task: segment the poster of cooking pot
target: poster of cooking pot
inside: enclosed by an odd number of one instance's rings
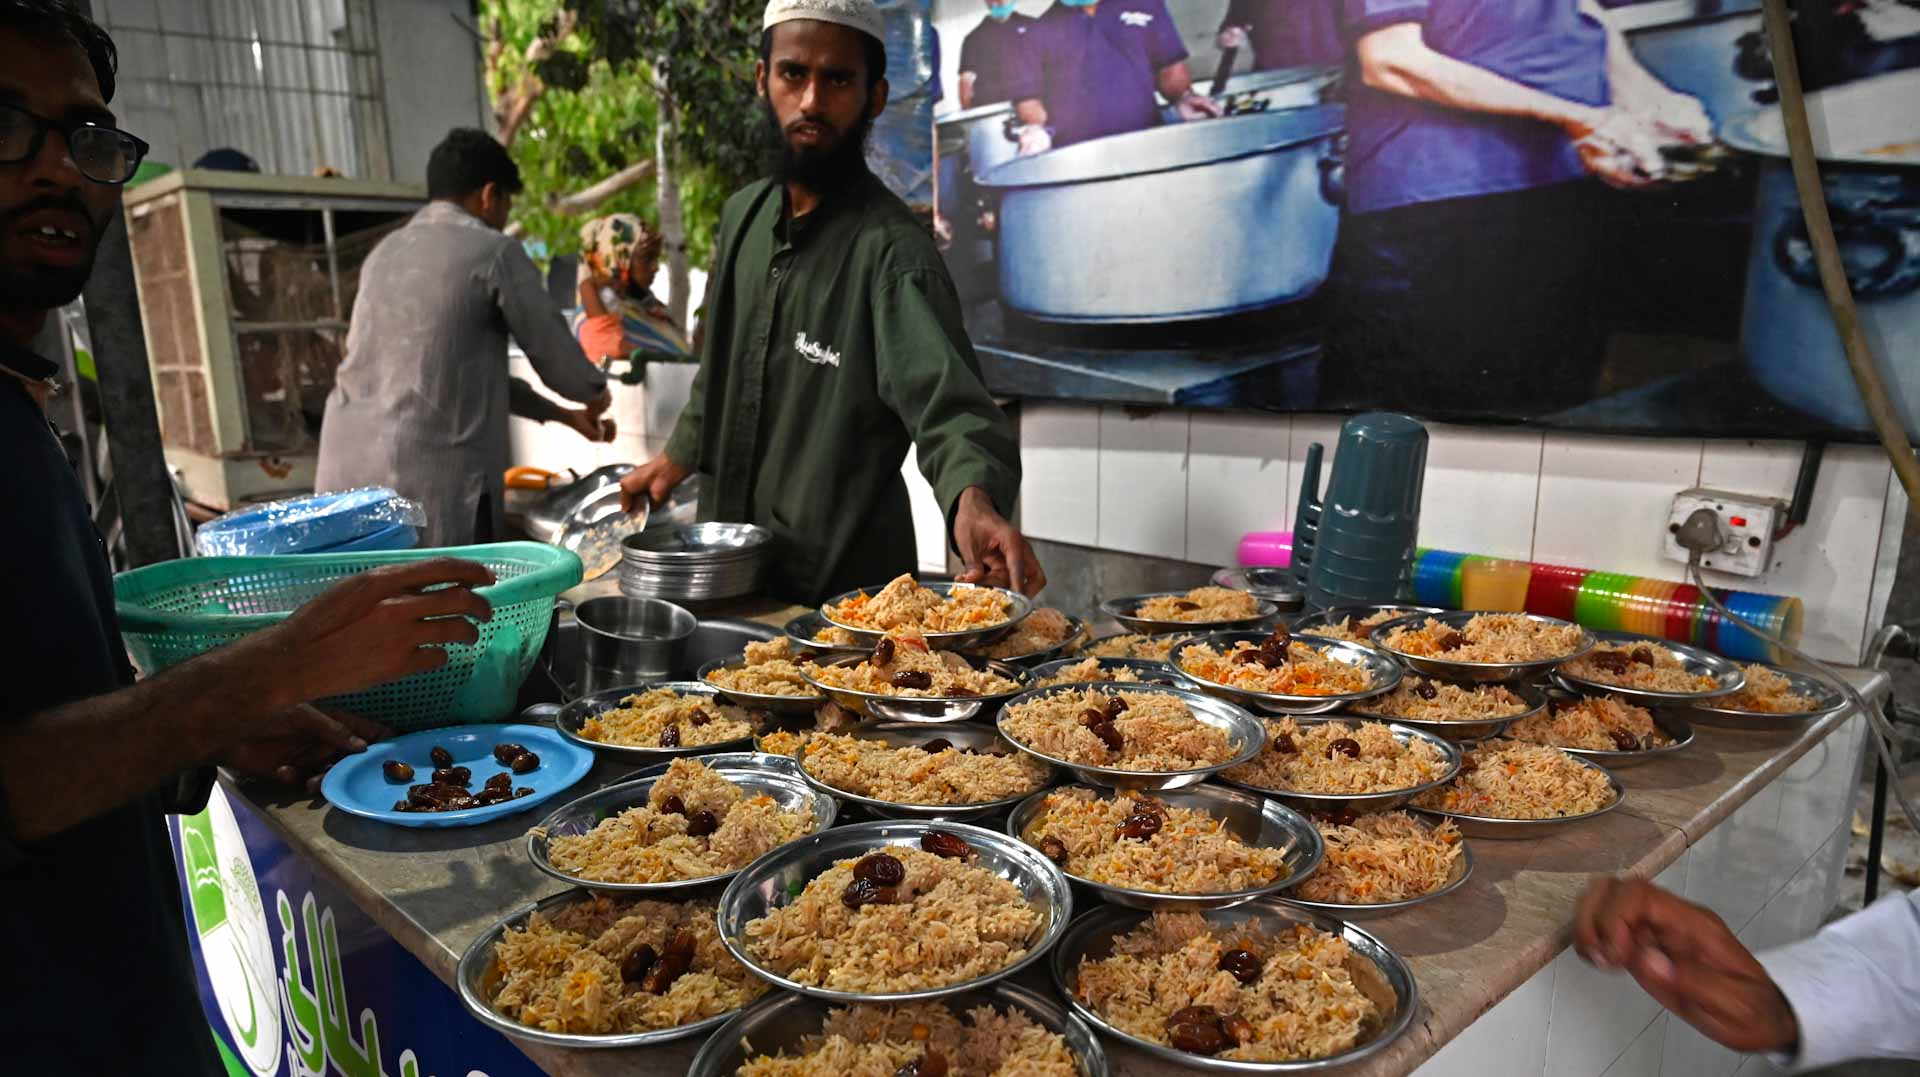
[[[1830,318],[1795,192],[1759,0],[932,0],[935,225],[991,386],[1013,396],[1280,410],[1398,409],[1434,419],[1538,423],[1582,430],[1868,439],[1867,419]],[[1920,62],[1920,6],[1906,0],[1805,0],[1794,24],[1830,209],[1860,313],[1895,405],[1920,434]]]

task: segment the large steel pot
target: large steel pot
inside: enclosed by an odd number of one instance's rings
[[[1014,104],[1005,101],[981,105],[960,112],[939,116],[936,121],[938,135],[944,139],[954,132],[964,139],[968,159],[967,168],[974,176],[980,176],[1017,157],[1017,138],[1011,130],[1015,123]]]
[[[1229,115],[1276,111],[1308,107],[1321,104],[1343,70],[1337,66],[1302,66],[1251,71],[1229,76],[1221,89],[1212,93]]]
[[[1256,309],[1307,297],[1326,281],[1338,227],[1340,192],[1336,141],[1345,123],[1341,106],[1318,106],[1171,125],[1094,140],[1007,163],[983,178],[983,184],[1002,191],[998,269],[1001,298],[1009,307],[1035,318],[1059,322],[1128,323],[1192,320]]]
[[[1920,366],[1909,359],[1920,352],[1920,109],[1920,70],[1857,81],[1807,96],[1828,207],[1862,325],[1894,405],[1910,436],[1920,436]],[[1742,323],[1742,348],[1754,378],[1778,400],[1836,425],[1867,433],[1872,427],[1828,309],[1794,183],[1777,109],[1739,117],[1722,132],[1726,143],[1763,156]]]

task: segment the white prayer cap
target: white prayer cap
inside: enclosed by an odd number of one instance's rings
[[[763,18],[763,29],[769,29],[780,23],[796,20],[814,20],[842,25],[862,32],[878,41],[885,42],[885,32],[882,17],[873,0],[769,0]]]

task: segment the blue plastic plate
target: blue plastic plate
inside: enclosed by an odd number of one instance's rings
[[[321,793],[335,808],[362,817],[406,827],[437,828],[477,825],[534,808],[570,788],[586,775],[594,763],[593,752],[568,742],[551,729],[523,724],[461,726],[420,731],[370,745],[366,751],[348,756],[329,770],[322,782]],[[443,812],[398,812],[391,809],[395,802],[406,798],[409,785],[428,782],[434,769],[429,754],[434,745],[446,748],[455,764],[472,770],[470,789],[479,790],[489,776],[508,769],[494,760],[491,749],[501,742],[517,742],[540,757],[540,767],[526,774],[513,775],[515,787],[533,787],[534,794],[483,807]],[[410,782],[390,782],[382,772],[383,763],[394,758],[412,765],[416,775]]]

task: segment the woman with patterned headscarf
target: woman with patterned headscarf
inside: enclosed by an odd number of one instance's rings
[[[684,330],[674,322],[667,307],[654,296],[649,288],[658,270],[663,241],[636,214],[618,213],[597,218],[582,226],[579,292],[582,308],[573,325],[580,344],[589,358],[601,363],[643,352],[650,358],[693,359]]]

